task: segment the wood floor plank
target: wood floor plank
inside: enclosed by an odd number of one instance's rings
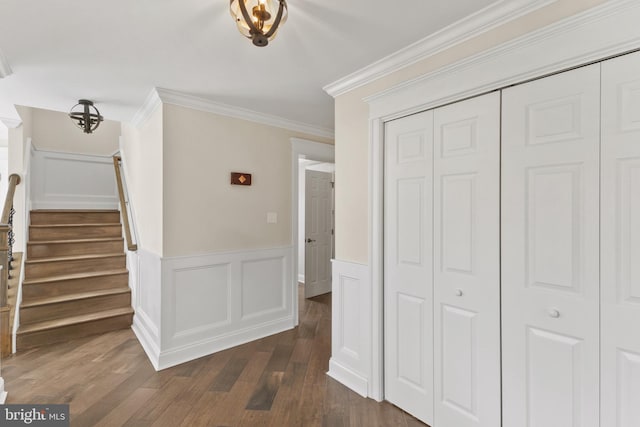
[[[342,427],[425,427],[422,423],[391,404],[363,398],[326,375],[331,351],[331,294],[308,299],[299,296],[300,327],[271,336],[158,372],[154,370],[131,330],[124,330],[24,351],[3,360],[2,375],[9,393],[7,403],[69,403],[72,427],[143,427],[152,426],[193,427]]]

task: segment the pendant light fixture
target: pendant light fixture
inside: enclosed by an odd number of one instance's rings
[[[77,126],[85,133],[90,134],[97,129],[99,125],[104,119],[92,101],[83,99],[81,99],[71,110],[69,114],[70,118],[75,121]],[[75,107],[82,107],[78,109]]]
[[[238,30],[246,37],[251,39],[254,45],[261,47],[266,46],[275,36],[280,25],[281,25],[287,20],[287,5],[285,0],[230,0],[230,12],[236,23]]]

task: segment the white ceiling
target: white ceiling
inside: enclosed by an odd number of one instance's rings
[[[24,105],[67,112],[79,98],[92,99],[107,119],[130,121],[153,87],[160,87],[328,129],[333,129],[333,100],[322,90],[323,86],[388,55],[496,1],[492,0],[404,0],[397,2],[373,0],[289,0],[289,19],[267,48],[258,48],[239,34],[229,13],[229,0],[89,0],[79,1],[57,0],[0,0],[0,51],[5,55],[14,74],[0,80],[0,117],[17,118],[13,105]]]

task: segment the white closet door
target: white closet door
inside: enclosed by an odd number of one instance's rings
[[[500,223],[500,92],[490,94],[437,109],[434,113],[434,248],[435,427],[500,427],[500,269],[499,265]]]
[[[503,346],[503,427],[594,427],[599,425],[599,181],[600,65],[597,64],[503,90],[502,179],[502,314]]]
[[[432,424],[433,414],[433,309],[432,262],[433,132],[433,112],[426,112],[386,123],[385,136],[384,265],[385,333],[385,398],[428,424]]]
[[[601,293],[602,297],[601,336],[602,426],[629,427],[640,427],[640,54],[633,54],[603,62],[602,67],[602,126],[601,249]]]

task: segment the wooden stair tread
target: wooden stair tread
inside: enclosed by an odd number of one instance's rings
[[[34,209],[30,212],[45,213],[102,213],[110,213],[121,212],[116,209]]]
[[[123,274],[128,273],[128,269],[117,269],[115,270],[105,270],[96,272],[80,273],[69,274],[56,276],[52,277],[31,279],[26,279],[23,281],[23,285],[27,285],[45,283],[56,282],[66,280],[82,279],[86,279],[103,276]]]
[[[109,253],[107,254],[99,254],[81,255],[77,255],[62,257],[40,258],[25,261],[25,264],[31,265],[35,264],[39,264],[49,262],[58,262],[79,260],[102,259],[116,257],[122,257],[126,255],[123,253]]]
[[[119,223],[79,223],[67,224],[61,223],[63,224],[40,224],[30,225],[31,228],[52,228],[75,227],[82,228],[91,227],[119,227],[123,226]]]
[[[90,291],[86,292],[62,295],[60,296],[33,299],[27,302],[23,301],[20,308],[27,308],[71,301],[75,301],[95,297],[120,294],[130,292],[130,287],[117,287],[119,288],[114,288]]]
[[[85,243],[96,243],[101,242],[122,241],[125,239],[121,237],[108,237],[106,238],[87,238],[85,239],[53,240],[31,241],[26,244],[29,245],[33,245],[56,244],[62,244]]]
[[[22,326],[19,326],[18,335],[22,335],[37,332],[54,329],[71,325],[85,323],[108,318],[131,314],[135,311],[130,307],[125,308],[121,308],[96,312],[94,313],[46,321],[34,323]]]

